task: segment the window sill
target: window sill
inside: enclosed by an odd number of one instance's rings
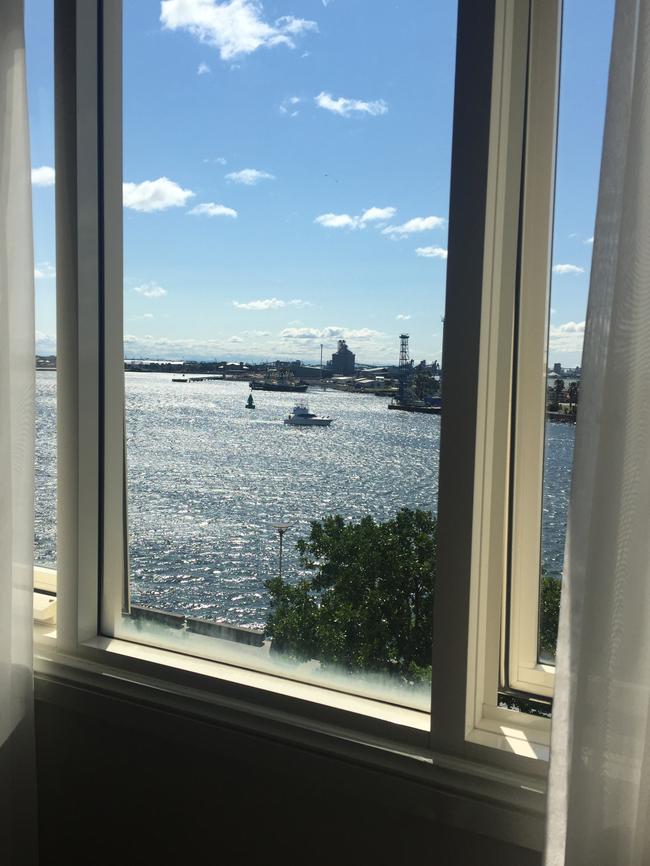
[[[343,761],[363,764],[383,773],[396,774],[419,788],[424,805],[438,819],[532,849],[542,850],[546,785],[543,778],[475,760],[432,752],[428,745],[429,714],[249,670],[124,641],[99,637],[86,643],[74,654],[56,650],[56,632],[44,625],[35,626],[37,696],[50,701],[52,694],[67,687],[103,693],[113,700],[128,701],[214,724],[232,727],[263,737],[281,740],[293,746],[327,753]],[[511,722],[512,713],[506,710],[508,722],[493,719],[493,730],[483,730],[476,744],[497,746],[514,756],[544,758],[543,749],[533,744],[530,733],[535,727],[524,723],[518,730]]]

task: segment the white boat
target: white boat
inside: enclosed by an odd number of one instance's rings
[[[309,411],[308,406],[304,403],[297,403],[294,407],[292,411],[284,420],[284,424],[295,426],[329,426],[332,422],[331,418],[317,416]]]

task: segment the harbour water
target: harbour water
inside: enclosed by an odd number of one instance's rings
[[[295,542],[309,532],[309,522],[334,513],[356,520],[369,513],[379,521],[392,517],[401,506],[436,511],[440,417],[388,411],[386,398],[310,388],[307,397],[311,411],[334,418],[331,428],[292,428],[282,423],[296,400],[292,394],[255,392],[256,410],[244,408],[250,390],[245,382],[208,381],[186,384],[172,383],[168,374],[126,372],[129,548],[132,602],[147,606],[240,625],[263,626],[268,606],[263,582],[278,572],[278,535],[272,524],[282,522],[290,524],[284,539],[283,574],[291,580],[301,575]],[[56,562],[55,527],[55,372],[37,372],[36,507],[35,549],[37,563],[50,566]],[[543,507],[543,559],[547,572],[561,574],[574,436],[573,424],[548,424],[547,432],[545,493]]]

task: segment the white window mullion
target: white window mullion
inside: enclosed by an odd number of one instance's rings
[[[122,150],[122,23],[121,0],[101,3],[102,22],[100,67],[102,76],[101,99],[101,144],[103,230],[102,235],[104,288],[102,301],[103,319],[103,425],[104,429],[103,534],[101,598],[101,631],[112,636],[117,621],[128,604],[127,530],[126,525],[124,395],[123,304],[123,261]]]
[[[58,487],[57,499],[58,541],[57,563],[58,619],[58,642],[61,649],[71,649],[97,633],[99,518],[99,305],[99,212],[96,36],[98,7],[96,2],[56,3],[55,8],[56,196],[57,248],[57,407]]]
[[[561,3],[535,0],[531,22],[531,42],[522,226],[518,329],[513,456],[510,599],[509,687],[546,696],[553,695],[553,666],[538,664],[541,525],[543,487],[547,354],[555,164],[559,84],[561,15]]]
[[[432,748],[466,754],[466,737],[473,729],[489,684],[495,701],[498,682],[498,650],[500,631],[500,589],[505,563],[510,380],[524,106],[528,24],[528,3],[499,0],[493,4],[460,6],[457,77],[452,172],[443,368],[444,410],[442,418],[439,499],[439,570],[435,593],[432,707]],[[487,19],[478,27],[475,18],[478,13]]]

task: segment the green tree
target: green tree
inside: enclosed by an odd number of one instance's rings
[[[561,582],[559,578],[546,574],[542,569],[540,602],[539,646],[542,654],[555,658],[558,629],[561,591]]]
[[[579,397],[579,381],[572,381],[569,386],[568,391],[568,395],[570,407],[571,410],[575,410],[577,406]]]
[[[314,574],[293,584],[278,577],[267,581],[271,605],[266,634],[272,638],[272,649],[298,661],[317,659],[324,665],[335,665],[349,671],[386,672],[410,682],[430,676],[433,600],[437,558],[436,519],[427,511],[401,509],[391,521],[379,522],[368,516],[350,524],[339,515],[312,522],[309,536],[297,543],[303,568]]]
[[[297,543],[303,568],[312,574],[293,583],[277,576],[266,582],[271,606],[266,632],[272,639],[271,650],[296,661],[319,660],[323,666],[334,665],[349,671],[382,672],[394,675],[403,682],[416,682],[430,677],[433,607],[437,552],[437,523],[431,513],[420,510],[401,509],[392,520],[378,523],[370,515],[350,524],[339,515],[312,522],[309,535]],[[554,658],[557,638],[561,587],[561,580],[542,571],[540,597],[540,651]]]

